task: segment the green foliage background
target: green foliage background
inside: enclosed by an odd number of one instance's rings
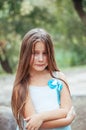
[[[4,60],[6,56],[14,73],[15,71],[17,66],[19,53],[21,42],[24,35],[27,31],[35,27],[40,27],[46,29],[50,34],[51,35],[54,42],[56,60],[59,67],[66,67],[80,65],[85,65],[86,63],[86,28],[85,26],[80,19],[75,10],[73,4],[71,0],[64,0],[66,1],[60,0],[51,0],[53,1],[47,0],[38,0],[40,1],[34,0],[7,0],[0,0],[0,39],[3,43],[3,44],[0,48],[0,57]],[[4,55],[3,51],[3,47],[6,53]],[[0,65],[0,72],[2,72],[2,68]],[[86,7],[84,3],[84,5],[84,10]]]

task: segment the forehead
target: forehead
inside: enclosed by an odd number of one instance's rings
[[[41,50],[39,51],[43,50],[47,50],[46,49],[45,43],[44,43],[41,41],[40,41],[36,43],[35,44],[33,49],[36,50]]]

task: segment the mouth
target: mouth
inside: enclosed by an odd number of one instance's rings
[[[36,66],[44,66],[44,64],[36,64]]]

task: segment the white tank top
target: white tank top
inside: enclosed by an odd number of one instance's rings
[[[34,107],[36,111],[36,112],[40,112],[44,111],[53,110],[59,108],[58,99],[57,98],[57,94],[55,89],[51,89],[48,85],[46,86],[30,86],[29,89],[30,94]]]

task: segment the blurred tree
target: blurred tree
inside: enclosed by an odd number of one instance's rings
[[[0,42],[0,54],[1,54],[2,52],[2,56],[0,55],[0,61],[1,64],[3,69],[8,73],[12,73],[12,70],[9,63],[8,59],[6,55],[6,51],[4,47],[4,45],[5,43],[1,41]]]
[[[63,59],[62,61],[64,64],[68,61],[71,66],[78,65],[82,65],[86,64],[86,50],[85,52],[86,44],[86,28],[84,23],[83,25],[83,23],[79,18],[77,14],[74,9],[74,7],[72,1],[62,1],[62,0],[60,1],[56,0],[57,11],[56,11],[58,15],[57,19],[59,17],[57,25],[57,30],[58,28],[59,35],[55,37],[55,42],[56,40],[58,41],[57,48],[62,48],[61,51],[62,51],[63,55],[62,54]],[[82,0],[83,4],[82,5],[84,9],[86,9],[86,5],[85,3],[86,1],[84,0]],[[77,4],[79,4],[79,1],[77,1]],[[60,50],[58,49],[57,49],[59,53]],[[69,57],[67,56],[67,52],[69,56]],[[70,54],[71,52],[71,55],[69,55]],[[58,59],[60,60],[59,57]],[[62,50],[63,48],[63,52]],[[69,60],[67,59],[69,58]]]
[[[77,0],[79,1],[75,0],[72,0],[74,5],[75,9],[79,15],[83,23],[86,25],[86,0]]]
[[[86,1],[84,0],[64,0],[66,1],[60,0],[55,0],[49,1],[51,0],[44,1],[46,0],[41,0],[37,2],[37,0],[14,0],[16,1],[8,0],[0,0],[0,43],[5,41],[4,47],[0,46],[0,61],[2,66],[5,71],[10,73],[14,71],[17,65],[18,59],[19,51],[21,40],[24,34],[30,29],[36,27],[41,27],[45,28],[48,32],[50,32],[53,38],[55,45],[55,47],[59,54],[56,53],[56,57],[58,58],[60,63],[63,65],[63,63],[67,65],[85,64],[86,62],[86,50],[85,52],[86,44],[85,45],[86,37],[86,29],[84,25],[83,23],[84,23],[86,22],[85,17],[86,5]],[[76,12],[77,11],[79,15],[83,22],[82,23],[77,14]],[[5,66],[5,62],[3,61],[6,61],[6,67],[3,66]],[[84,18],[81,17],[83,16]]]

